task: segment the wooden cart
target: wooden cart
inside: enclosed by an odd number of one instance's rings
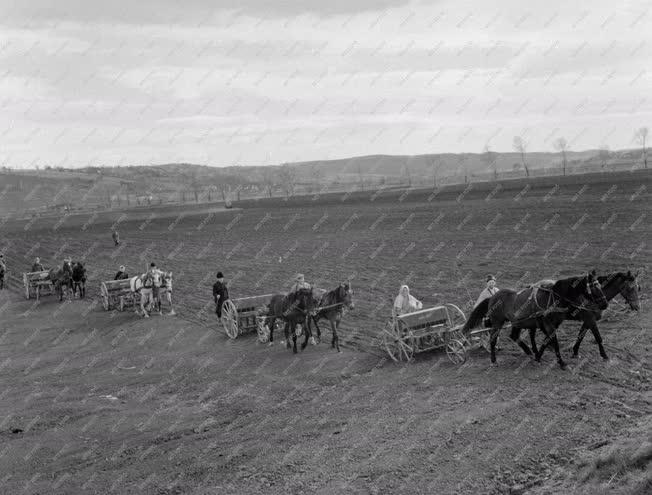
[[[468,351],[478,344],[488,349],[488,329],[483,329],[472,332],[466,337],[461,330],[467,318],[458,306],[446,303],[442,305],[392,317],[383,331],[382,338],[383,344],[390,358],[396,361],[410,362],[416,353],[437,349],[445,349],[448,358],[455,364],[460,364],[466,361]]]
[[[122,280],[114,280],[101,282],[100,286],[100,290],[103,306],[105,310],[118,309],[123,312],[126,308],[136,308],[140,301],[140,293],[132,289],[132,279],[124,279]]]
[[[38,300],[43,295],[50,295],[55,293],[54,286],[49,278],[49,271],[40,271],[36,272],[29,272],[23,273],[23,277],[24,291],[26,299],[36,298]]]
[[[223,303],[222,310],[221,322],[228,337],[235,340],[238,336],[255,330],[258,335],[258,340],[265,343],[269,338],[269,331],[266,324],[267,305],[274,294],[267,294],[234,299],[228,299]]]

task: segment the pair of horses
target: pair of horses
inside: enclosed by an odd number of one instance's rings
[[[83,264],[79,261],[75,263],[66,260],[60,269],[49,269],[48,278],[53,284],[56,293],[59,297],[59,301],[62,302],[65,293],[69,299],[76,296],[79,290],[79,298],[85,298],[86,269]]]
[[[518,344],[527,355],[533,355],[538,363],[546,347],[552,343],[560,367],[565,369],[565,363],[562,358],[556,333],[562,322],[568,319],[582,322],[578,337],[573,349],[573,356],[577,357],[581,343],[587,331],[591,330],[598,346],[602,359],[608,359],[597,325],[610,300],[618,294],[622,295],[632,310],[638,311],[640,307],[638,292],[637,274],[618,272],[598,277],[595,270],[583,276],[566,278],[556,281],[542,281],[519,292],[509,289],[503,289],[480,303],[472,312],[462,330],[465,334],[479,326],[487,317],[490,328],[491,363],[496,364],[496,343],[500,332],[505,322],[511,322],[510,338]],[[543,345],[537,349],[535,337],[538,328],[546,335]],[[520,338],[522,329],[529,329],[532,349]]]
[[[273,295],[267,307],[265,317],[270,332],[269,339],[270,345],[272,345],[276,320],[280,320],[285,322],[284,330],[286,347],[290,349],[290,334],[292,335],[293,345],[292,343],[293,353],[297,353],[297,325],[302,325],[304,337],[301,349],[305,349],[310,339],[314,341],[311,327],[313,322],[317,330],[317,340],[321,342],[321,330],[318,324],[321,319],[329,320],[332,332],[331,347],[340,352],[338,331],[344,309],[354,309],[353,296],[354,292],[350,283],[346,282],[331,290],[317,293],[311,288],[303,288],[287,295],[281,294]]]

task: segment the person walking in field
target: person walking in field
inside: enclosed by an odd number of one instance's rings
[[[117,246],[120,244],[119,234],[118,234],[117,230],[113,230],[112,233],[112,238],[114,242],[114,245]]]
[[[395,315],[400,315],[416,311],[422,309],[423,305],[420,301],[410,294],[409,287],[406,285],[402,285],[397,296],[394,301],[393,310]]]
[[[114,280],[124,280],[129,278],[128,272],[127,274],[124,264],[119,267],[119,271],[115,274]]]
[[[4,290],[4,281],[6,269],[6,265],[3,253],[0,253],[0,290]]]
[[[216,276],[217,280],[213,286],[213,295],[216,306],[216,314],[219,319],[222,315],[222,307],[225,301],[229,299],[227,284],[224,280],[224,276],[222,272],[218,271]]]
[[[156,264],[152,263],[150,266],[152,274],[153,280],[152,292],[153,306],[157,309],[159,314],[162,314],[161,309],[160,293],[160,289],[162,284],[163,272],[157,268]]]
[[[39,257],[36,257],[34,262],[31,268],[31,271],[34,272],[44,271],[44,269],[43,265],[42,265]]]

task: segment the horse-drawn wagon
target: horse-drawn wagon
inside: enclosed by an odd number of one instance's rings
[[[34,297],[38,300],[41,295],[50,295],[55,293],[54,286],[49,277],[49,271],[39,271],[35,272],[29,272],[23,273],[23,281],[26,300]]]
[[[118,309],[123,312],[125,308],[130,308],[135,307],[140,301],[140,293],[135,290],[134,283],[135,276],[129,279],[115,280],[101,282],[100,289],[104,310]]]
[[[460,308],[453,304],[446,303],[442,305],[420,310],[402,315],[394,315],[387,324],[382,335],[383,344],[390,358],[396,361],[410,362],[416,353],[437,349],[445,349],[448,358],[455,364],[460,364],[466,361],[468,351],[479,344],[486,348],[488,344],[488,329],[480,329],[464,335],[461,329],[466,321],[466,317]]]
[[[266,326],[266,319],[265,314],[267,310],[267,305],[272,297],[272,294],[268,294],[234,299],[228,299],[223,303],[222,308],[221,322],[228,337],[235,340],[238,336],[255,330],[258,335],[259,342],[266,342],[269,336],[269,332]]]

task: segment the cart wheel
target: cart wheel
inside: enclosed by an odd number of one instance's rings
[[[267,343],[269,340],[270,331],[266,321],[268,319],[264,316],[256,316],[256,324],[258,339],[259,343]]]
[[[392,360],[399,362],[408,362],[413,359],[414,351],[414,340],[411,335],[411,333],[404,333],[395,326],[393,321],[389,320],[384,328],[382,336],[384,348]]]
[[[463,364],[466,360],[466,348],[463,342],[459,340],[455,339],[451,339],[446,345],[446,352],[450,360],[455,364]]]
[[[222,313],[221,322],[224,328],[226,333],[229,338],[234,339],[238,337],[238,332],[237,309],[235,305],[231,300],[227,299],[223,304],[222,309]]]
[[[108,311],[110,308],[108,290],[104,282],[102,282],[101,285],[101,293],[103,308]]]

